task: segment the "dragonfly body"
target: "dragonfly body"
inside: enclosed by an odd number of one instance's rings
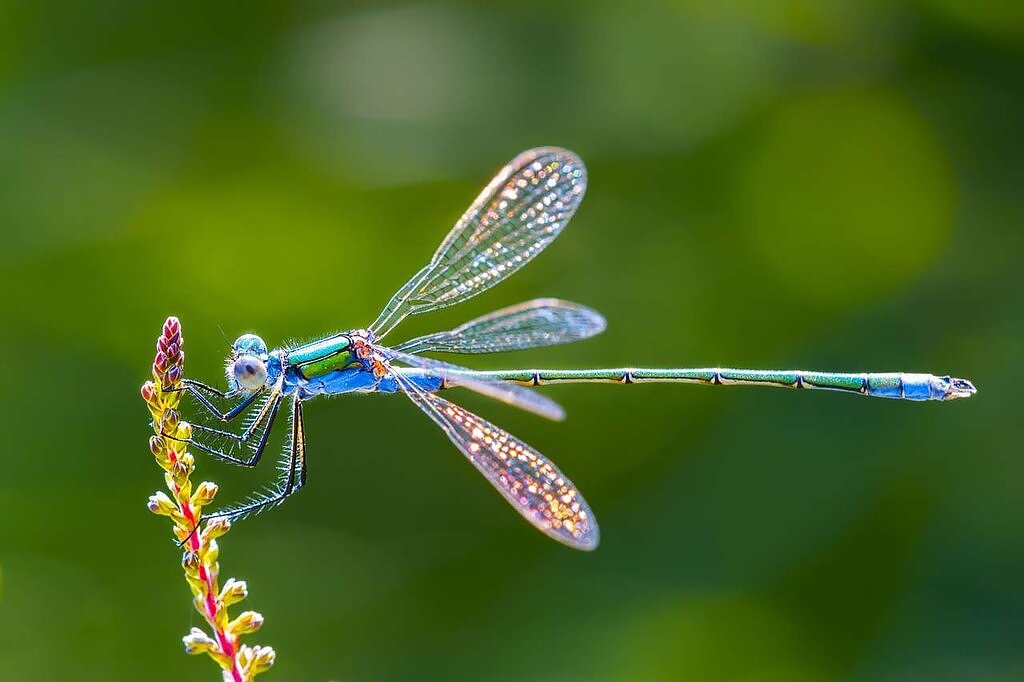
[[[369,345],[374,337],[366,330],[354,330],[320,339],[292,349],[274,350],[267,355],[276,360],[267,364],[274,369],[268,372],[265,387],[273,387],[280,377],[282,395],[296,395],[301,400],[308,400],[321,395],[331,396],[352,393],[394,393],[401,390],[394,373],[386,369],[385,358],[375,356]],[[411,371],[406,374],[422,391],[434,392],[444,387],[441,373],[426,371]]]
[[[256,336],[248,333],[235,340],[227,363],[227,392],[193,380],[184,380],[185,389],[222,423],[246,415],[241,432],[197,424],[190,442],[205,452],[240,465],[255,466],[262,455],[282,404],[290,404],[290,435],[280,481],[272,491],[213,516],[237,518],[275,506],[302,487],[306,479],[303,403],[322,395],[396,393],[405,395],[441,428],[448,438],[524,518],[553,538],[577,549],[595,549],[600,535],[591,510],[571,481],[548,459],[517,438],[437,394],[452,388],[467,389],[552,419],[564,418],[562,407],[533,388],[552,384],[597,382],[627,384],[665,382],[716,385],[759,385],[803,389],[821,389],[908,400],[948,400],[968,397],[976,391],[969,381],[952,377],[912,373],[857,373],[715,368],[522,369],[478,371],[421,356],[425,353],[491,353],[540,347],[586,339],[604,331],[605,321],[597,312],[580,305],[554,299],[537,299],[498,310],[448,331],[425,335],[388,348],[381,341],[406,317],[454,305],[485,291],[527,264],[563,230],[582,199],[586,185],[585,167],[573,153],[558,148],[537,148],[518,155],[488,184],[440,245],[430,262],[399,290],[368,329],[350,330],[291,348],[271,350]],[[200,434],[230,439],[237,445],[234,452],[211,446]],[[212,402],[219,398],[233,402],[224,412]]]
[[[859,394],[867,396],[916,401],[952,399],[969,395],[970,389],[953,377],[919,373],[842,373],[800,370],[760,370],[720,368],[602,368],[598,369],[519,369],[462,372],[466,377],[490,381],[512,382],[524,386],[540,386],[571,383],[605,383],[628,384],[659,383],[687,383],[717,386],[755,385],[797,389],[828,390]],[[352,339],[370,337],[364,329],[324,338],[294,349],[274,352],[289,369],[284,385],[284,394],[298,393],[304,400],[320,395],[338,395],[355,392],[397,393],[402,389],[391,372],[376,377],[370,360],[360,360],[352,349]],[[422,391],[433,392],[458,386],[459,372],[450,377],[440,370],[420,370],[407,374]],[[276,378],[273,372],[267,379],[271,384]]]

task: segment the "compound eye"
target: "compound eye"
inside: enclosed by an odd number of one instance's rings
[[[267,372],[265,363],[257,357],[250,355],[242,355],[235,360],[232,367],[233,378],[239,387],[245,390],[254,390],[264,385],[267,378]]]
[[[259,358],[267,356],[267,347],[264,341],[259,337],[253,334],[244,334],[237,339],[232,346],[233,354],[237,356],[244,355],[251,355]]]

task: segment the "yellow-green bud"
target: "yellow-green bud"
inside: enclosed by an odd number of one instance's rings
[[[218,486],[214,483],[207,481],[203,481],[197,487],[191,497],[191,504],[195,507],[202,507],[212,502],[218,491]]]
[[[163,516],[173,517],[179,514],[177,506],[164,492],[159,491],[149,497],[148,506],[149,510],[154,513]]]
[[[202,539],[204,542],[211,541],[226,534],[231,529],[231,523],[227,518],[221,517],[216,517],[207,522],[202,533]]]
[[[276,652],[271,646],[253,646],[252,662],[249,667],[249,671],[253,675],[264,672],[272,667],[276,659]]]
[[[262,627],[264,620],[262,615],[254,611],[245,611],[227,625],[227,631],[232,636],[237,636],[254,633]]]
[[[247,583],[242,580],[237,580],[233,578],[229,578],[225,583],[220,594],[219,598],[225,607],[235,604],[247,598],[248,594],[247,589]]]
[[[186,653],[192,655],[196,655],[218,650],[218,645],[216,641],[199,628],[193,627],[189,633],[182,638]]]

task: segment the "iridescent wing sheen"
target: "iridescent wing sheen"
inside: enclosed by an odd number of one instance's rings
[[[602,332],[606,326],[604,318],[594,310],[578,304],[551,298],[542,298],[507,307],[470,321],[452,330],[419,337],[398,345],[396,350],[412,353],[436,352],[457,353],[491,353],[540,347],[568,343],[588,338]]]
[[[552,420],[559,421],[565,418],[565,411],[557,402],[527,387],[508,382],[479,377],[473,370],[431,358],[426,358],[384,347],[377,346],[377,350],[390,360],[431,372],[440,378],[442,388],[461,387]]]
[[[488,184],[445,238],[429,263],[398,291],[369,328],[379,340],[407,316],[435,310],[462,302],[495,285],[524,266],[554,240],[573,215],[583,197],[586,186],[586,170],[581,160],[573,153],[560,148],[547,147],[529,150],[518,155]]]
[[[445,433],[452,442],[523,517],[540,530],[557,541],[579,550],[594,550],[599,543],[599,528],[590,508],[574,485],[552,462],[528,445],[500,428],[461,407],[434,394],[422,391],[397,368],[393,370],[402,389]]]

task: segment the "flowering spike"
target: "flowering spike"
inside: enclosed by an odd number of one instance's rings
[[[215,483],[203,481],[193,488],[191,476],[195,468],[194,458],[187,450],[187,444],[192,435],[192,427],[181,418],[177,410],[183,373],[184,355],[180,321],[170,316],[163,326],[152,368],[153,379],[142,386],[141,395],[151,414],[154,433],[149,440],[150,451],[164,472],[168,493],[158,492],[150,496],[147,507],[154,513],[172,519],[174,537],[183,545],[182,567],[186,581],[193,595],[193,604],[209,626],[213,635],[194,627],[182,640],[188,654],[206,654],[220,666],[226,682],[251,682],[256,675],[266,671],[274,664],[276,653],[271,647],[241,645],[240,638],[259,629],[263,623],[263,616],[253,611],[245,611],[232,621],[226,609],[248,597],[246,581],[230,579],[220,589],[217,539],[229,532],[231,525],[227,518],[215,518],[202,525],[202,508],[213,501],[219,487]]]

